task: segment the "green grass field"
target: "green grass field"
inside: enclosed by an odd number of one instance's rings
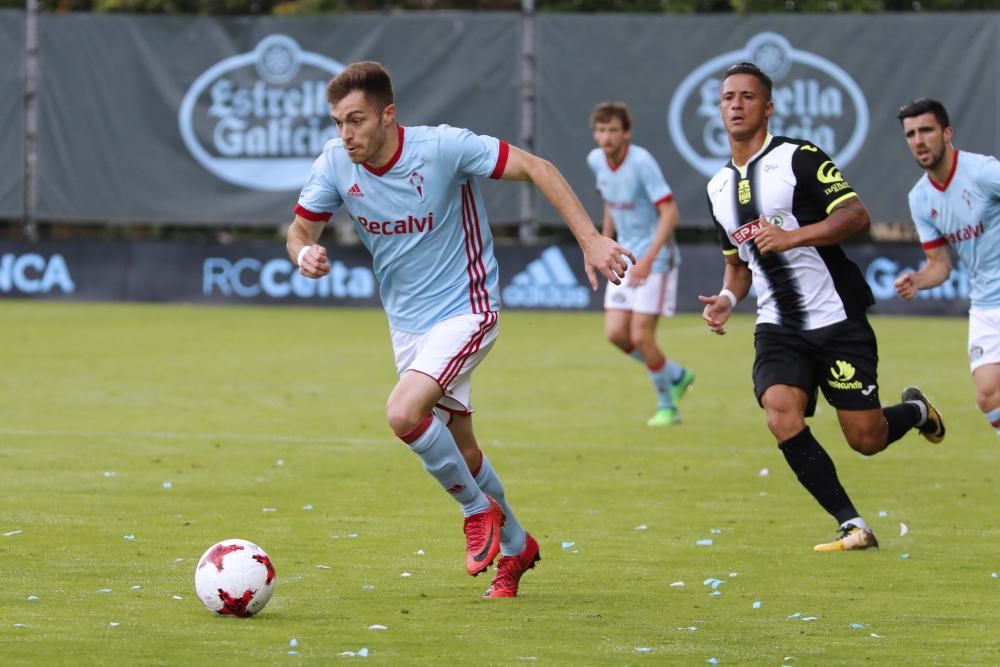
[[[675,358],[699,374],[683,405],[682,426],[650,430],[651,392],[641,367],[603,342],[600,314],[505,313],[498,345],[476,375],[477,434],[500,474],[519,517],[541,544],[542,562],[525,577],[516,600],[483,601],[488,578],[465,576],[460,512],[385,425],[382,406],[395,377],[384,316],[377,311],[2,302],[0,317],[0,663],[38,665],[243,665],[248,664],[547,665],[737,665],[987,665],[1000,663],[1000,524],[995,507],[1000,443],[977,410],[965,359],[965,319],[874,318],[881,344],[882,400],[893,401],[905,384],[921,384],[945,415],[949,437],[936,448],[913,433],[877,457],[862,458],[842,441],[833,411],[823,402],[812,428],[834,458],[843,482],[883,543],[880,552],[814,555],[812,545],[832,537],[837,526],[798,484],[769,435],[751,392],[752,319],[739,316],[723,338],[710,335],[696,315],[681,316],[661,327],[660,339]],[[230,537],[250,539],[269,551],[280,577],[274,599],[258,617],[244,620],[212,617],[192,592],[195,561],[211,543]],[[337,656],[365,648],[368,658]]]

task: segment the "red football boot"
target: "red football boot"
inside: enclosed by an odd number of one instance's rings
[[[484,571],[492,564],[500,550],[500,529],[504,522],[504,513],[500,507],[493,499],[489,498],[490,507],[485,511],[469,516],[465,518],[464,527],[467,544],[467,558],[466,565],[468,574],[475,576]]]
[[[519,555],[513,556],[502,556],[498,562],[496,575],[489,588],[484,594],[484,598],[494,598],[515,597],[517,593],[520,579],[526,571],[533,568],[540,559],[539,545],[530,534],[526,534],[526,540],[525,547]]]

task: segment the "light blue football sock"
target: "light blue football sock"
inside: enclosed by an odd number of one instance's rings
[[[489,509],[489,502],[486,496],[479,488],[458,448],[450,431],[436,416],[431,415],[430,424],[423,433],[409,444],[410,449],[420,457],[424,467],[461,506],[466,517]]]
[[[668,373],[672,384],[677,384],[683,379],[686,369],[679,365],[668,359],[667,364]]]
[[[984,413],[986,418],[995,429],[999,437],[1000,435],[1000,407],[991,411]]]
[[[504,556],[511,556],[519,554],[524,550],[526,542],[525,532],[506,500],[504,487],[487,457],[483,454],[479,471],[475,478],[476,483],[484,493],[495,500],[503,509],[505,516],[505,520],[501,530],[501,551]]]
[[[648,374],[656,392],[658,408],[659,410],[676,408],[674,401],[672,389],[673,384],[671,380],[669,363],[668,363],[658,370],[654,371],[647,368]]]

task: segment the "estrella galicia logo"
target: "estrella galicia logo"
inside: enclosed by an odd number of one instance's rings
[[[345,69],[341,63],[320,54],[303,51],[295,40],[285,35],[276,34],[263,38],[252,51],[227,58],[210,67],[193,82],[183,98],[179,113],[179,127],[185,146],[204,168],[225,181],[250,189],[274,191],[296,190],[305,182],[313,161],[328,140],[338,135],[330,119],[324,91],[328,80]]]
[[[833,62],[809,52],[793,48],[785,36],[772,32],[764,32],[751,37],[744,49],[720,54],[699,66],[684,79],[672,97],[668,113],[669,134],[675,146],[689,164],[706,176],[712,176],[728,159],[730,151],[726,132],[719,113],[720,90],[722,75],[727,67],[741,61],[753,61],[773,79],[774,113],[768,125],[772,135],[785,135],[807,140],[826,151],[840,167],[847,166],[861,148],[869,130],[869,110],[865,96],[853,78]]]

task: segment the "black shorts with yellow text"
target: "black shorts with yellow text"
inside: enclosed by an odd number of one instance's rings
[[[765,392],[772,385],[787,385],[799,387],[804,390],[809,398],[806,416],[814,416],[818,388],[822,391],[828,403],[836,409],[849,410],[864,410],[880,407],[877,377],[878,352],[875,334],[866,318],[855,318],[814,330],[798,330],[774,324],[758,324],[755,331],[755,345],[756,353],[753,370],[754,390],[759,405]]]

